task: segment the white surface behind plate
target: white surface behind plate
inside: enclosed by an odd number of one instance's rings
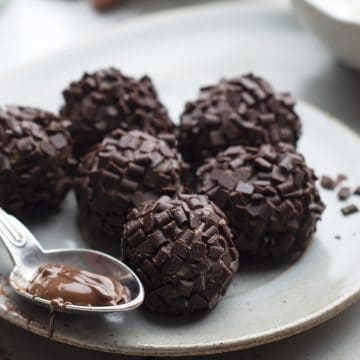
[[[194,96],[199,85],[215,81],[219,76],[236,74],[253,70],[266,76],[279,87],[293,89],[300,92],[300,81],[293,75],[298,67],[303,68],[304,61],[311,63],[306,74],[309,78],[314,71],[329,65],[325,57],[312,58],[313,53],[319,51],[317,45],[301,34],[283,8],[255,7],[249,2],[243,6],[205,10],[201,15],[195,12],[177,19],[177,26],[170,16],[161,21],[151,19],[147,25],[131,27],[119,33],[106,37],[96,45],[72,50],[17,73],[2,77],[0,92],[0,102],[18,102],[39,105],[55,110],[60,103],[59,92],[71,78],[78,77],[83,69],[90,69],[109,64],[120,66],[127,72],[138,74],[148,72],[155,78],[165,102],[170,106],[173,115],[177,114],[185,100]],[[156,324],[153,317],[140,314],[128,315],[134,319],[125,327],[119,325],[119,318],[108,318],[105,322],[92,319],[73,319],[69,328],[69,320],[58,321],[57,332],[94,346],[115,349],[121,345],[134,346],[134,338],[128,334],[139,334],[136,343],[144,346],[158,344],[158,349],[181,343],[191,347],[195,344],[205,346],[226,338],[226,342],[264,335],[300,318],[308,317],[348,292],[358,280],[357,261],[359,255],[358,238],[355,234],[356,218],[343,219],[339,214],[339,205],[335,200],[335,194],[327,194],[323,196],[329,205],[316,240],[304,257],[285,273],[282,268],[268,272],[249,269],[238,276],[236,283],[216,311],[194,323],[180,323],[164,319],[161,327]],[[354,181],[360,181],[359,168],[353,167],[357,160],[353,149],[360,149],[358,139],[340,127],[331,124],[326,116],[302,105],[301,110],[305,124],[304,136],[300,146],[310,163],[320,172],[336,173],[341,170],[351,174]],[[72,226],[75,217],[70,215],[64,228],[59,221],[54,226],[60,231],[54,236],[54,230],[35,229],[43,243],[50,247],[58,246],[60,236],[65,236],[64,246],[75,246],[76,231]],[[30,329],[37,321],[46,326],[47,314],[36,311],[35,321],[30,324]],[[287,51],[295,43],[303,48],[303,56]],[[8,261],[1,259],[0,272],[7,272]],[[349,150],[348,161],[344,161],[344,142]],[[344,241],[338,242],[333,238],[339,231]],[[102,337],[94,336],[95,329]],[[149,25],[152,32],[146,30]],[[227,326],[232,320],[232,327]]]

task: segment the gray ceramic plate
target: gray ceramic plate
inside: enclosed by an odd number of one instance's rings
[[[153,315],[141,310],[132,313],[98,317],[86,317],[61,315],[57,317],[54,339],[74,345],[110,352],[144,355],[178,355],[205,354],[244,348],[276,340],[301,332],[334,316],[359,299],[360,281],[359,215],[343,219],[335,193],[322,191],[322,196],[328,207],[311,246],[298,262],[273,268],[242,264],[240,271],[226,296],[212,313],[203,317],[175,319]],[[12,73],[2,75],[0,83],[0,103],[20,103],[42,106],[56,111],[61,102],[60,90],[73,78],[78,77],[83,70],[109,65],[121,66],[127,73],[140,74],[147,71],[155,78],[164,101],[168,104],[175,118],[184,101],[194,96],[199,85],[215,81],[218,77],[253,70],[265,75],[278,85],[297,91],[305,85],[292,83],[291,71],[310,59],[315,68],[320,66],[316,59],[311,59],[311,43],[300,59],[290,50],[294,43],[303,41],[301,33],[289,26],[288,19],[282,17],[282,7],[273,7],[270,1],[247,1],[236,4],[225,4],[204,8],[177,11],[131,23],[91,41]],[[345,172],[354,183],[360,184],[360,168],[358,164],[360,139],[339,122],[311,106],[301,103],[298,108],[304,122],[304,132],[299,148],[319,174]],[[32,332],[47,336],[48,312],[20,300],[6,285],[6,278],[12,266],[2,249],[0,259],[0,283],[5,284],[0,292],[0,316]],[[46,248],[87,246],[75,226],[76,210],[71,193],[60,213],[32,228]],[[341,235],[341,240],[336,240],[335,235]]]

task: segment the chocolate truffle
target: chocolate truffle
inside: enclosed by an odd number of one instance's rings
[[[16,106],[9,106],[0,110],[0,206],[12,213],[20,216],[27,215],[36,215],[58,206],[63,199],[69,187],[69,181],[64,173],[71,153],[70,137],[66,130],[66,123],[51,113],[35,108]]]
[[[103,142],[97,145],[93,151],[84,156],[81,160],[78,171],[79,175],[75,182],[75,186],[82,222],[86,229],[92,230],[90,233],[101,234],[115,239],[119,239],[127,211],[138,205],[143,201],[157,198],[160,195],[167,194],[171,195],[182,190],[182,177],[185,173],[187,168],[176,151],[168,146],[165,142],[146,133],[136,130],[128,132],[118,129],[104,138]]]
[[[263,257],[281,257],[291,253],[301,253],[307,246],[323,211],[324,207],[315,184],[316,178],[312,169],[308,168],[303,157],[289,144],[280,143],[275,146],[265,144],[258,148],[238,146],[229,148],[214,158],[208,159],[202,167],[198,169],[199,185],[200,192],[206,194],[227,214],[235,239],[240,254],[248,254]]]
[[[104,136],[117,128],[128,130],[138,129],[153,135],[172,132],[173,125],[169,118],[165,108],[159,99],[151,79],[145,76],[138,80],[124,75],[118,69],[111,68],[89,73],[85,73],[79,81],[72,82],[67,89],[62,92],[65,102],[60,112],[71,121],[70,130],[74,141],[75,155],[83,154],[94,144],[101,141]]]
[[[184,111],[181,116],[181,122],[179,131],[179,145],[185,160],[195,165],[199,164],[204,158],[216,156],[221,151],[232,145],[256,146],[266,143],[275,144],[279,142],[285,142],[295,145],[299,137],[301,125],[298,115],[294,111],[295,99],[288,93],[277,93],[266,80],[252,74],[249,74],[235,78],[222,80],[216,85],[201,88],[198,100],[186,103]]]
[[[177,198],[171,199],[165,195],[158,200],[144,202],[141,206],[131,211],[128,216],[128,221],[124,227],[124,239],[125,259],[138,275],[142,281],[146,290],[145,305],[152,311],[170,314],[185,314],[213,309],[230,284],[238,267],[238,253],[232,240],[232,235],[225,216],[223,212],[205,196],[179,194]]]

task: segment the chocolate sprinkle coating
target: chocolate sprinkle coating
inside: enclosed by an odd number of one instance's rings
[[[299,118],[294,110],[295,100],[289,93],[278,93],[274,91],[269,83],[262,78],[252,74],[248,74],[230,79],[223,79],[217,85],[200,88],[200,94],[197,100],[186,103],[184,111],[181,117],[181,122],[179,130],[179,146],[185,160],[196,165],[200,163],[206,158],[215,156],[221,151],[232,145],[256,146],[266,143],[275,144],[279,142],[285,142],[295,145],[300,135],[301,126]]]
[[[154,136],[160,133],[172,133],[173,125],[164,106],[159,99],[151,79],[147,75],[138,80],[124,75],[118,70],[114,68],[109,68],[90,73],[85,73],[79,81],[74,81],[63,92],[65,103],[60,111],[63,116],[71,120],[70,130],[74,140],[76,154],[84,154],[90,146],[101,141],[104,136],[115,129],[131,130],[136,129],[144,131]]]
[[[336,186],[337,186],[343,182],[344,181],[348,179],[348,177],[344,174],[340,173],[337,175],[336,182]]]
[[[296,152],[292,146],[288,144],[281,143],[276,146],[268,145],[263,145],[259,148],[238,146],[229,148],[214,158],[208,159],[202,167],[197,172],[199,179],[199,191],[209,196],[227,215],[240,253],[248,254],[261,257],[281,257],[291,253],[296,253],[304,250],[316,228],[316,224],[322,214],[324,207],[315,184],[316,177],[313,172],[305,163],[303,156]]]
[[[145,305],[152,311],[176,315],[205,311],[213,309],[230,284],[238,267],[238,253],[232,239],[232,235],[225,216],[223,212],[205,196],[180,194],[174,199],[165,196],[156,201],[145,202],[139,207],[131,211],[128,216],[128,221],[124,227],[124,245],[126,260],[139,276],[143,283],[146,290]]]
[[[146,133],[136,130],[128,132],[118,129],[105,137],[102,143],[97,145],[93,151],[83,157],[80,163],[78,171],[79,175],[75,182],[75,189],[83,225],[92,233],[104,235],[118,240],[128,211],[146,200],[154,199],[161,195],[171,195],[182,190],[182,178],[187,170],[187,166],[181,159],[175,149],[169,147],[165,142]]]
[[[0,206],[14,214],[20,216],[38,215],[56,207],[60,204],[69,188],[70,183],[65,172],[71,152],[70,136],[66,129],[67,125],[66,121],[60,119],[53,114],[36,108],[17,106],[8,106],[0,110]]]

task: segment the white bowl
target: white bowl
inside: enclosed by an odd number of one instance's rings
[[[356,69],[360,70],[360,21],[352,20],[335,13],[331,8],[324,5],[320,7],[315,0],[292,0],[293,6],[301,21],[305,23],[314,33],[317,36],[326,44],[340,61]]]

